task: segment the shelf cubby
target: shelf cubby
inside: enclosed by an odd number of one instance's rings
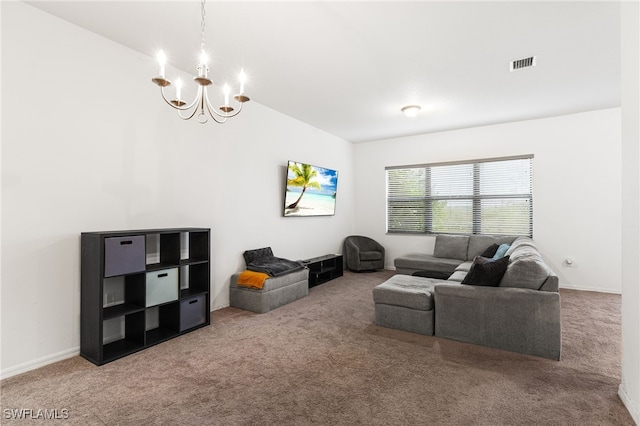
[[[123,324],[123,335],[120,335],[118,339],[112,341],[109,336],[105,336],[106,341],[103,340],[103,359],[107,362],[118,358],[141,349],[144,347],[145,332],[144,327],[144,310],[138,310],[138,311],[103,321],[103,330],[108,328],[109,323],[118,326]],[[108,332],[105,330],[104,333]]]

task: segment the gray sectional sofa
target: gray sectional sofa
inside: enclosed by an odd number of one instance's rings
[[[435,336],[558,360],[561,353],[561,314],[557,275],[546,265],[532,240],[525,237],[457,236],[438,235],[434,255],[416,255],[404,256],[397,269],[416,273],[424,276],[395,275],[373,290],[376,324],[383,326],[422,334]],[[507,267],[499,281],[491,285],[468,285],[463,282],[474,265],[473,260],[492,244],[509,244],[503,263]],[[447,279],[429,278],[430,272],[450,271],[452,275]]]

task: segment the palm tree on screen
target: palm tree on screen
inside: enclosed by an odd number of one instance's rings
[[[288,209],[295,209],[302,198],[307,188],[312,188],[321,189],[321,185],[316,181],[311,181],[317,177],[317,173],[311,165],[302,163],[299,166],[298,163],[294,163],[289,166],[289,169],[296,177],[287,179],[287,186],[302,187],[302,192],[295,202],[286,207]]]

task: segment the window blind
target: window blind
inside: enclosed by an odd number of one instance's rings
[[[519,235],[533,236],[533,207],[532,180],[533,154],[527,156],[480,160],[468,162],[444,163],[394,167],[387,167],[387,233],[425,233]]]

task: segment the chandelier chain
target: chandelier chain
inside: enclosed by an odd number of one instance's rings
[[[206,13],[205,8],[205,4],[206,0],[202,0],[201,3],[201,49],[203,53],[205,49],[205,15]]]

